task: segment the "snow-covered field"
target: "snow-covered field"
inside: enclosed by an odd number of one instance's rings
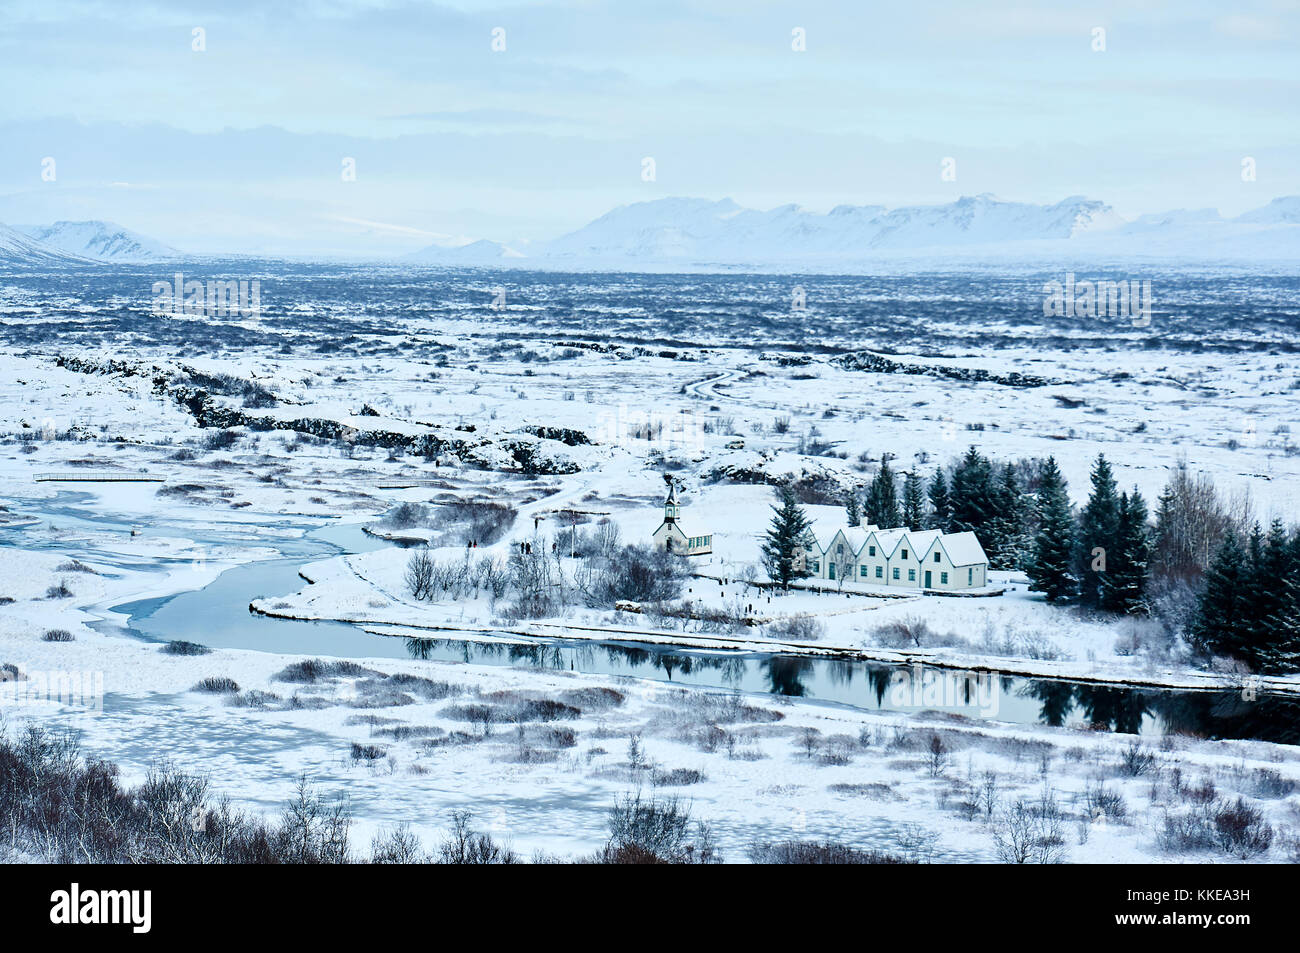
[[[973,444],[997,461],[1055,454],[1078,500],[1099,451],[1113,462],[1119,482],[1154,500],[1180,459],[1251,501],[1262,519],[1300,512],[1300,456],[1291,444],[1300,360],[1280,330],[1264,353],[1222,331],[1215,350],[1189,346],[1185,327],[1163,342],[1148,332],[1032,336],[961,310],[928,312],[913,351],[890,351],[897,362],[1037,375],[1058,382],[1031,388],[924,374],[851,371],[837,357],[876,344],[822,303],[808,324],[824,331],[816,346],[795,346],[792,333],[766,327],[752,342],[711,324],[708,287],[694,292],[690,321],[647,318],[582,296],[555,278],[549,298],[487,309],[283,299],[258,321],[122,319],[117,291],[44,290],[34,279],[0,286],[10,344],[0,359],[0,598],[0,659],[23,674],[2,710],[11,729],[29,718],[81,729],[87,750],[119,763],[131,779],[165,756],[243,802],[272,813],[302,775],[351,801],[363,841],[383,826],[409,821],[431,846],[459,807],[518,850],[572,856],[599,848],[613,798],[639,785],[690,799],[694,817],[711,823],[726,859],[742,861],[754,842],[821,838],[949,861],[995,859],[988,806],[1051,796],[1065,816],[1070,861],[1140,861],[1163,855],[1157,836],[1166,812],[1183,810],[1182,788],[1210,778],[1220,793],[1252,797],[1280,833],[1300,825],[1300,759],[1291,745],[1172,736],[1141,741],[1155,762],[1133,771],[1132,737],[933,713],[883,713],[777,695],[737,694],[599,674],[384,657],[353,659],[368,671],[295,682],[280,676],[305,655],[247,648],[176,657],[125,633],[113,606],[203,588],[227,569],[282,555],[328,520],[375,530],[395,503],[502,502],[518,511],[509,534],[472,557],[501,556],[536,533],[545,546],[609,517],[627,541],[645,540],[660,520],[664,471],[682,480],[687,530],[715,536],[687,596],[706,608],[742,607],[765,624],[732,632],[610,608],[571,608],[546,620],[510,621],[488,595],[416,602],[402,581],[410,551],[377,539],[366,551],[309,559],[295,590],[253,593],[263,614],[363,624],[378,645],[424,631],[502,643],[533,636],[668,643],[700,649],[851,655],[1092,680],[1240,688],[1233,680],[1194,671],[1179,653],[1134,651],[1133,623],[1098,620],[1046,605],[1014,575],[996,576],[1004,595],[967,600],[894,592],[772,594],[751,584],[774,481],[780,477],[860,484],[883,453],[928,472]],[[49,672],[88,673],[104,693],[102,709],[38,704],[31,696]],[[36,474],[146,470],[163,484],[35,482]],[[767,624],[798,613],[815,616],[823,628],[815,642],[772,635]],[[464,558],[465,544],[433,525],[388,534],[432,538],[436,558]],[[894,623],[923,623],[938,637],[911,653],[887,637]],[[191,393],[201,383],[212,397],[201,414],[241,414],[242,425],[199,427]],[[1098,786],[1123,796],[1124,815],[1097,820]],[[238,694],[194,691],[202,679],[233,678]],[[521,714],[530,702],[559,702],[545,721]],[[1295,844],[1280,836],[1264,859],[1288,860]],[[463,281],[488,289],[498,278],[470,271]],[[1295,678],[1259,686],[1294,691]],[[42,640],[62,628],[73,641]]]

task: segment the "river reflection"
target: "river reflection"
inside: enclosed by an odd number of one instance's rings
[[[936,710],[975,718],[1150,735],[1181,733],[1210,738],[1252,738],[1290,744],[1300,743],[1300,700],[1262,693],[1250,701],[1244,692],[1147,689],[974,673],[920,666],[902,667],[862,661],[781,655],[699,653],[614,642],[482,642],[457,639],[409,638],[405,644],[411,658],[529,666],[538,668],[657,678],[681,684],[813,699],[860,708],[899,711]]]

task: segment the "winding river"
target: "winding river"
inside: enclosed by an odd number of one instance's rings
[[[274,619],[249,612],[250,600],[292,593],[304,584],[298,573],[303,564],[337,554],[362,552],[392,545],[363,533],[357,524],[287,521],[267,524],[155,523],[144,525],[90,508],[90,495],[63,491],[53,500],[17,501],[23,513],[63,528],[88,528],[107,535],[136,533],[192,539],[204,545],[268,547],[279,555],[229,568],[203,588],[114,606],[96,626],[105,631],[156,642],[183,639],[214,647],[351,658],[402,658],[504,666],[523,666],[649,679],[702,688],[799,697],[819,703],[896,712],[939,711],[954,717],[1018,724],[1087,725],[1099,730],[1156,736],[1173,731],[1211,738],[1245,738],[1292,744],[1300,742],[1300,698],[1266,693],[1247,701],[1240,692],[1099,685],[1044,678],[982,675],[871,662],[754,652],[722,652],[581,639],[506,637],[484,641],[482,637],[398,638],[372,635],[349,623]],[[170,558],[128,559],[107,545],[70,554],[123,570],[163,569]],[[0,545],[68,551],[68,544],[15,527],[0,528]]]

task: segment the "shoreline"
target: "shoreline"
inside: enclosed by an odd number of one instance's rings
[[[1257,683],[1247,683],[1244,677],[1194,672],[1139,675],[1078,670],[1084,663],[1059,663],[1032,660],[996,659],[986,656],[941,656],[930,650],[885,649],[746,639],[723,636],[690,636],[659,630],[631,629],[540,621],[518,627],[406,622],[389,619],[359,619],[323,615],[311,616],[261,606],[253,601],[248,610],[266,617],[308,622],[343,622],[385,638],[420,638],[416,635],[376,631],[374,627],[406,628],[427,632],[463,633],[467,635],[624,642],[725,653],[767,654],[881,663],[905,667],[919,664],[949,670],[1135,689],[1215,692],[1253,689],[1263,695],[1300,696],[1300,680],[1283,676],[1260,676]],[[542,628],[559,630],[553,633],[537,631]]]

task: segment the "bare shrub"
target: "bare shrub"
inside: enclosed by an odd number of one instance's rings
[[[1083,796],[1084,805],[1087,817],[1094,820],[1103,817],[1116,820],[1125,818],[1127,814],[1127,806],[1122,794],[1109,788],[1103,783],[1094,783],[1090,782],[1086,784]]]
[[[938,732],[931,734],[927,746],[927,765],[930,776],[935,779],[942,773],[947,764],[949,756],[949,749],[943,738]]]
[[[865,851],[846,845],[833,842],[799,841],[788,841],[774,844],[768,843],[754,845],[749,851],[750,861],[760,864],[902,864],[913,863],[898,855],[875,851]]]
[[[74,635],[68,630],[60,628],[47,630],[42,637],[42,641],[64,643],[76,641]]]
[[[211,648],[195,643],[182,640],[173,640],[164,644],[161,651],[166,654],[181,656],[203,656],[211,653]]]
[[[409,502],[402,502],[384,515],[380,522],[387,527],[394,529],[407,529],[428,526],[430,522],[429,508],[421,504]]]
[[[1213,820],[1216,843],[1223,851],[1243,858],[1267,852],[1272,844],[1274,833],[1272,827],[1265,822],[1261,811],[1246,802],[1244,798],[1238,797],[1234,803],[1223,803],[1214,811]]]
[[[240,690],[238,684],[231,678],[222,676],[205,678],[195,685],[194,690],[209,693],[236,693]]]
[[[683,768],[676,768],[666,772],[657,770],[652,771],[650,777],[651,784],[656,787],[686,786],[696,784],[705,780],[705,776],[700,770]]]
[[[346,863],[350,859],[348,842],[351,823],[350,811],[343,801],[327,801],[313,792],[304,778],[299,781],[294,797],[282,813],[276,839],[279,852],[286,862],[319,864]]]
[[[384,865],[405,865],[427,863],[428,859],[417,836],[411,832],[408,825],[402,824],[394,828],[375,835],[372,842],[370,863]]]
[[[587,556],[574,580],[588,605],[600,607],[610,606],[619,601],[643,603],[658,603],[667,602],[677,598],[688,575],[685,558],[655,547],[637,544],[624,546],[610,554]]]
[[[695,837],[691,837],[690,811],[675,797],[644,799],[639,791],[619,799],[609,813],[610,837],[596,860],[601,863],[626,864],[684,864],[721,862],[716,853],[708,826],[702,823],[695,824]]]
[[[309,659],[291,664],[272,677],[274,681],[310,684],[325,678],[342,677],[357,677],[382,675],[355,662],[345,659],[328,661],[320,659]]]
[[[795,641],[815,641],[821,638],[825,632],[825,626],[811,614],[803,613],[798,613],[776,620],[767,626],[766,633],[769,637],[774,638]]]
[[[435,568],[433,559],[426,548],[421,548],[414,551],[408,561],[404,576],[404,582],[408,590],[417,601],[432,597],[433,581]]]
[[[348,815],[341,805],[322,802],[302,781],[297,797],[276,825],[234,811],[227,800],[212,801],[207,779],[189,775],[166,763],[151,767],[143,784],[133,791],[120,787],[116,765],[81,757],[74,735],[31,726],[15,740],[0,735],[0,821],[7,843],[28,854],[56,863],[238,863],[347,862]]]
[[[1122,750],[1119,769],[1122,774],[1131,777],[1136,777],[1146,774],[1151,771],[1156,761],[1155,755],[1143,748],[1139,742],[1135,740]]]
[[[365,745],[358,743],[352,742],[350,754],[353,761],[364,761],[371,762],[383,759],[387,756],[387,751],[382,747],[374,745]]]
[[[904,619],[894,620],[879,626],[875,630],[875,636],[882,646],[893,648],[930,646],[933,634],[926,620],[915,617],[909,617]]]
[[[1037,805],[1020,799],[994,817],[990,827],[996,853],[1001,862],[1011,864],[1052,864],[1062,862],[1065,854],[1064,829],[1061,816],[1050,796],[1046,795]]]
[[[439,849],[440,862],[445,864],[468,865],[514,864],[519,862],[517,855],[511,849],[495,842],[489,835],[473,831],[470,826],[473,814],[465,810],[452,811],[453,825],[451,835],[443,842]]]

